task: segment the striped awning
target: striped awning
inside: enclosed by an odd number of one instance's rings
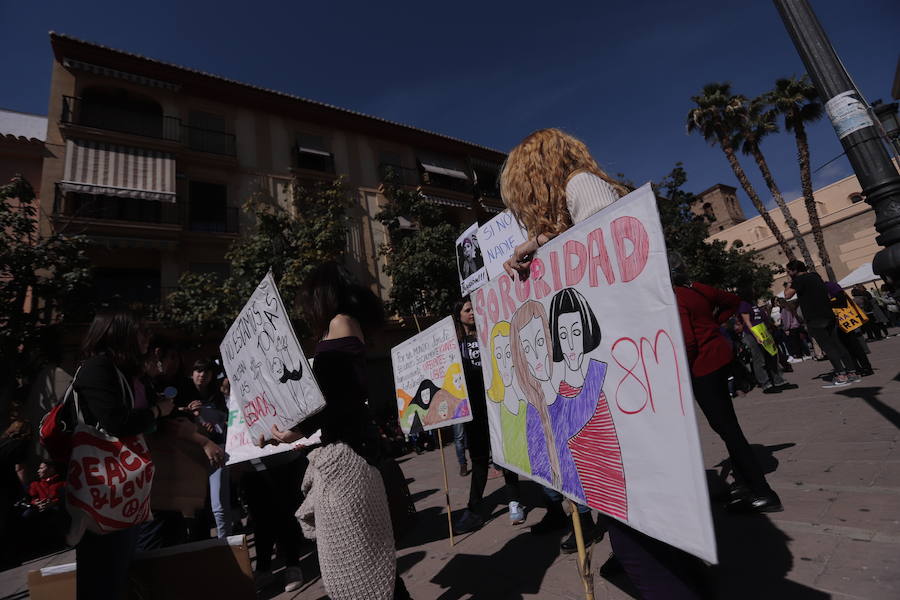
[[[91,141],[68,139],[66,145],[64,179],[59,185],[63,191],[136,198],[169,202],[175,202],[175,155],[166,152]]]
[[[158,80],[131,73],[121,71],[102,66],[67,58],[64,58],[63,65],[67,68],[72,69],[76,69],[103,76],[120,79],[131,82],[151,87],[161,88],[176,91],[180,89],[180,85],[172,83]]]

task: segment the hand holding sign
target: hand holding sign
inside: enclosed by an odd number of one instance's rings
[[[282,300],[270,272],[261,281],[229,330],[220,347],[225,370],[229,377],[243,417],[251,432],[251,439],[272,439],[272,425],[288,430],[324,407],[324,399],[298,342]]]

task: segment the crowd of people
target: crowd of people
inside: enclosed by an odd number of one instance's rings
[[[396,566],[395,543],[408,528],[412,508],[403,476],[393,457],[409,450],[424,451],[436,445],[428,432],[404,440],[394,419],[377,423],[368,405],[366,340],[385,320],[380,301],[334,264],[320,265],[307,279],[301,300],[316,340],[313,369],[327,408],[288,431],[273,426],[269,443],[296,443],[302,439],[318,439],[309,446],[225,467],[230,382],[215,357],[197,359],[185,370],[179,345],[151,331],[129,310],[100,310],[84,337],[79,365],[71,385],[58,399],[65,402],[60,418],[69,423],[83,423],[122,440],[149,438],[152,453],[168,443],[189,448],[207,464],[199,486],[205,499],[194,513],[151,506],[152,517],[132,527],[92,528],[69,540],[76,548],[78,599],[126,598],[129,565],[135,553],[238,532],[254,532],[257,582],[261,586],[274,585],[273,558],[285,566],[279,583],[287,591],[297,590],[305,579],[299,565],[304,544],[315,540],[323,582],[331,598],[409,598]],[[727,445],[735,479],[721,501],[735,513],[782,511],[781,501],[764,476],[734,412],[733,398],[758,386],[767,395],[799,387],[784,378],[795,363],[818,357],[830,362],[833,370],[823,387],[843,387],[873,373],[866,343],[885,337],[900,320],[897,299],[888,287],[873,295],[860,285],[848,294],[798,261],[788,262],[784,297],[764,304],[749,288],[733,293],[691,279],[689,265],[672,252],[669,263],[691,371],[694,396],[709,424]],[[501,175],[501,192],[509,209],[530,235],[505,265],[512,277],[528,277],[532,257],[539,247],[630,191],[601,170],[582,142],[556,129],[535,131],[512,150]],[[36,443],[38,424],[26,418],[15,413],[0,442],[4,482],[0,525],[4,568],[62,542],[69,524],[66,505],[66,466]],[[483,492],[491,472],[503,477],[511,524],[525,522],[518,475],[491,467],[491,443],[479,345],[471,303],[464,297],[454,309],[473,419],[453,430],[461,475],[471,476],[468,504],[452,522],[455,533],[476,532],[489,518]],[[623,570],[644,598],[706,598],[703,564],[688,554],[581,505],[571,505],[588,545],[609,535],[614,554],[606,568]],[[544,487],[544,515],[531,529],[534,534],[570,529],[560,551],[575,552],[576,535],[559,491]],[[863,323],[851,330],[841,326],[838,315],[856,309]],[[12,544],[14,538],[40,540],[32,547]],[[25,473],[25,464],[39,464],[35,473]]]

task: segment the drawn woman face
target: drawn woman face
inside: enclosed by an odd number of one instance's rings
[[[423,404],[427,407],[430,403],[431,399],[431,390],[427,388],[423,388],[420,395]]]
[[[519,332],[523,352],[525,356],[530,374],[536,379],[547,382],[550,378],[550,358],[542,320],[537,317],[533,317]]]
[[[570,312],[559,315],[556,335],[557,334],[567,368],[572,371],[580,371],[584,357],[584,347],[583,326],[581,315],[577,312]]]
[[[272,361],[272,372],[276,379],[280,379],[284,373],[284,364],[282,360],[278,357],[274,357]]]
[[[510,336],[497,335],[494,339],[494,349],[495,351],[494,358],[503,383],[504,387],[509,388],[512,384],[512,364],[510,340]]]
[[[464,390],[463,377],[462,372],[458,372],[453,374],[452,378],[453,384],[457,390]]]

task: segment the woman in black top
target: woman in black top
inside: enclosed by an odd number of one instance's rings
[[[116,437],[130,436],[153,431],[157,418],[168,415],[173,410],[173,400],[163,398],[154,403],[149,402],[148,392],[139,378],[144,355],[147,349],[148,337],[140,323],[129,310],[103,310],[96,315],[82,343],[82,364],[74,379],[74,387],[85,422],[98,427]],[[131,528],[103,535],[86,532],[76,548],[77,575],[76,573],[77,600],[122,600],[128,596],[128,571],[136,547],[138,527]],[[124,388],[125,384],[131,387],[131,394]]]
[[[315,269],[305,282],[303,297],[304,312],[312,329],[319,337],[314,356],[313,372],[326,403],[324,409],[288,431],[282,431],[273,425],[272,433],[275,440],[290,443],[321,430],[321,444],[344,443],[372,466],[381,467],[380,437],[367,403],[368,394],[365,337],[364,332],[377,328],[384,320],[383,308],[377,297],[368,290],[352,283],[348,275],[336,263],[326,263]],[[394,598],[399,600],[410,598],[399,572],[395,578]],[[365,527],[366,521],[352,511],[348,511],[347,519],[359,521],[358,526]],[[398,492],[385,481],[388,498]]]

